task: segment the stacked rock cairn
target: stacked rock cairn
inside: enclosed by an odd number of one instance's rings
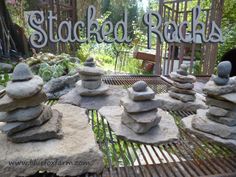
[[[170,89],[169,94],[169,96],[175,99],[179,100],[183,102],[191,102],[195,101],[196,97],[195,94],[197,93],[192,89],[194,88],[194,84],[192,83],[196,82],[196,77],[188,74],[188,68],[186,64],[181,64],[179,69],[175,72],[170,73],[170,76],[173,81],[173,85]]]
[[[136,133],[141,134],[143,134],[147,132],[152,128],[158,125],[161,119],[161,117],[158,113],[157,105],[156,105],[154,100],[152,100],[156,97],[154,92],[151,88],[147,86],[146,82],[142,81],[137,81],[139,82],[134,83],[132,87],[127,89],[128,93],[128,96],[122,98],[121,100],[121,104],[124,108],[124,110],[122,114],[122,123],[131,129]]]
[[[208,82],[203,90],[206,95],[207,95],[206,100],[206,104],[210,107],[206,113],[206,118],[208,122],[203,125],[203,123],[199,123],[199,120],[195,119],[192,122],[192,126],[197,129],[208,133],[213,134],[225,139],[232,139],[236,140],[236,77],[229,78],[232,67],[230,61],[223,61],[218,66],[218,76],[213,75],[212,79]]]
[[[81,80],[76,83],[76,86],[77,90],[81,96],[92,96],[103,95],[107,93],[109,89],[108,85],[104,84],[102,81],[102,76],[104,75],[104,71],[96,66],[96,64],[93,58],[88,58],[84,63],[84,67],[80,68],[79,69],[79,75],[81,79]]]
[[[12,81],[8,82],[6,89],[6,94],[0,100],[0,122],[3,122],[0,127],[1,131],[6,134],[9,140],[15,143],[23,143],[33,141],[41,141],[50,139],[55,138],[62,138],[63,135],[61,131],[61,121],[62,115],[57,111],[52,109],[48,106],[44,105],[43,102],[47,101],[46,95],[42,90],[43,84],[43,80],[38,76],[34,76],[31,71],[28,65],[24,63],[20,63],[14,69],[12,77]]]

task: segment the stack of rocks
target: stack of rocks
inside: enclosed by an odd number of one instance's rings
[[[201,109],[197,111],[197,115],[191,116],[187,118],[183,121],[184,125],[190,130],[196,133],[215,141],[230,145],[236,147],[236,77],[229,78],[230,73],[232,68],[231,63],[227,61],[221,62],[218,66],[218,76],[213,75],[210,81],[206,85],[203,90],[206,95],[206,103],[210,108],[206,110]]]
[[[158,113],[157,107],[154,100],[155,94],[153,90],[149,87],[147,85],[144,81],[138,81],[130,88],[128,88],[128,97],[125,97],[121,99],[121,104],[124,108],[124,110],[122,114],[122,123],[124,124],[131,129],[136,133],[140,133],[140,134],[148,132],[153,127],[157,126],[161,119],[161,117]]]
[[[204,109],[206,108],[205,104],[200,97],[201,96],[196,96],[196,92],[193,90],[194,86],[194,82],[196,82],[196,77],[188,74],[188,68],[186,64],[181,64],[180,68],[175,72],[170,73],[170,77],[173,81],[173,85],[170,89],[168,93],[160,94],[158,96],[159,107],[164,109],[171,110],[178,110],[195,111],[198,109]]]
[[[38,76],[34,76],[28,66],[27,64],[21,63],[15,67],[12,78],[13,77],[12,81],[7,84],[6,91],[6,95],[0,99],[0,122],[5,122],[1,124],[0,129],[3,133],[7,134],[9,140],[16,143],[22,143],[32,141],[39,141],[46,140],[54,138],[62,138],[61,125],[61,120],[62,116],[57,110],[53,110],[48,106],[41,104],[47,100],[46,94],[42,90],[43,84],[43,80]]]
[[[77,90],[81,96],[93,96],[102,95],[106,94],[109,89],[109,87],[101,81],[102,77],[102,76],[104,73],[104,71],[96,66],[96,65],[93,58],[88,58],[84,63],[84,67],[79,69],[79,75],[81,79],[81,80],[76,83]]]
[[[178,129],[172,116],[164,111],[158,108],[158,104],[157,100],[158,98],[150,87],[147,86],[146,82],[142,81],[137,81],[139,82],[134,83],[132,87],[127,89],[128,94],[120,99],[120,106],[105,106],[99,109],[99,113],[107,120],[111,128],[116,134],[119,137],[124,139],[142,143],[151,144],[161,144],[167,142],[176,140],[178,137]]]
[[[187,69],[188,71],[188,67],[184,64],[181,64],[180,68],[176,71],[178,72],[172,72],[170,75],[171,79],[175,82],[173,82],[173,86],[171,87],[169,92],[169,96],[175,99],[177,99],[183,102],[191,102],[195,101],[196,97],[195,96],[195,91],[193,91],[194,85],[193,83],[196,81],[196,77],[188,74]]]

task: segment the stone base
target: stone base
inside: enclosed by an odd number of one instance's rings
[[[100,114],[105,117],[109,124],[111,128],[115,133],[118,136],[124,139],[136,142],[148,144],[152,144],[157,145],[177,140],[179,132],[174,120],[174,118],[169,114],[160,109],[159,109],[158,113],[162,118],[160,122],[157,126],[152,128],[151,130],[144,134],[138,134],[133,131],[129,128],[123,124],[122,125],[121,119],[123,108],[119,106],[108,106],[101,108],[99,111]]]
[[[106,95],[109,89],[109,86],[103,83],[101,83],[99,87],[96,89],[89,89],[84,87],[81,80],[77,82],[76,85],[77,92],[82,96],[93,96]]]
[[[88,124],[88,119],[85,113],[86,110],[75,106],[63,104],[58,104],[52,107],[63,114],[62,123],[62,129],[64,133],[63,139],[60,140],[56,139],[50,140],[43,142],[35,142],[31,143],[15,144],[7,140],[7,136],[1,133],[0,134],[0,177],[7,177],[26,176],[34,174],[39,171],[45,171],[49,173],[54,173],[60,176],[77,176],[86,173],[100,173],[103,169],[103,156],[96,143],[95,138],[90,126]]]
[[[179,100],[175,99],[171,97],[170,97],[168,93],[162,93],[164,94],[160,94],[156,95],[158,104],[158,107],[165,110],[177,111],[181,110],[182,111],[191,111],[196,112],[196,110],[201,109],[207,109],[207,107],[205,103],[203,101],[199,94],[196,94],[196,98],[194,102],[188,102],[186,103]]]
[[[14,134],[13,135],[8,137],[9,140],[15,143],[22,143],[36,141],[42,141],[52,139],[60,139],[63,137],[63,133],[61,128],[61,124],[62,114],[60,113],[56,110],[52,110],[52,115],[51,119],[42,125],[40,126],[31,128],[18,133]]]
[[[195,134],[195,135],[205,139],[211,142],[215,142],[221,144],[230,148],[234,151],[236,152],[236,140],[229,139],[225,139],[214,135],[210,134],[197,130],[196,129],[192,127],[192,119],[193,119],[195,115],[190,115],[192,116],[189,116],[181,120],[181,124],[182,124],[185,130],[191,133]]]
[[[110,87],[107,95],[93,96],[82,96],[78,93],[76,88],[71,91],[59,99],[59,103],[66,103],[78,106],[83,108],[90,109],[95,109],[97,110],[104,106],[112,106],[110,105],[116,106],[120,105],[120,98],[125,96],[127,94],[126,90],[122,89],[122,87],[116,86],[108,86]]]

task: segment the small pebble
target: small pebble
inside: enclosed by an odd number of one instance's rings
[[[33,74],[30,69],[28,65],[24,63],[19,63],[15,68],[12,75],[12,79],[13,83],[15,81],[24,81],[29,80],[33,78]]]

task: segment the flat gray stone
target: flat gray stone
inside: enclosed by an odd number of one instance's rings
[[[128,113],[136,113],[148,111],[158,108],[158,106],[157,99],[158,99],[155,95],[155,98],[151,100],[143,101],[134,101],[128,98],[130,97],[127,96],[125,97],[124,97],[120,99],[120,103]]]
[[[232,110],[236,110],[236,105],[233,103],[226,101],[220,100],[210,97],[206,97],[206,104],[210,106],[214,106],[219,107],[225,109]]]
[[[38,118],[29,121],[21,122],[6,123],[1,126],[0,125],[0,129],[1,131],[9,136],[14,134],[15,133],[22,131],[29,128],[39,126],[46,122],[47,121],[52,117],[52,111],[50,107],[46,107],[46,105],[43,111]]]
[[[56,174],[58,176],[78,176],[87,173],[100,173],[103,169],[104,166],[103,161],[103,155],[97,144],[91,127],[88,123],[88,118],[85,112],[87,110],[71,105],[57,104],[52,107],[63,114],[62,123],[62,128],[64,135],[62,139],[52,139],[48,141],[16,144],[8,141],[6,136],[0,132],[0,171],[1,177],[6,177],[27,176],[32,175],[39,171],[45,171]],[[9,161],[15,162],[20,161],[28,162],[32,161],[39,165],[35,165],[33,164],[29,166],[21,165],[9,165]],[[44,162],[46,161],[53,162],[40,165],[40,162]],[[58,163],[51,164],[56,161]],[[73,165],[68,165],[69,163]]]
[[[197,93],[193,90],[184,89],[180,89],[176,87],[172,87],[174,86],[170,87],[170,91],[177,93],[183,94],[194,95]]]
[[[87,89],[92,90],[93,90],[97,89],[101,86],[102,82],[101,80],[89,81],[82,80],[82,86]]]
[[[197,115],[193,115],[186,117],[181,120],[181,124],[185,130],[191,133],[196,135],[197,136],[205,139],[211,142],[219,143],[220,144],[226,146],[230,148],[234,151],[236,152],[236,140],[230,139],[225,139],[218,136],[217,136],[207,133],[200,131],[192,127],[192,119]]]
[[[186,75],[188,76],[181,75],[175,72],[171,72],[170,74],[170,78],[174,81],[176,81],[182,83],[192,83],[196,82],[196,77],[192,75]]]
[[[234,93],[230,93],[217,96],[219,98],[223,100],[225,100],[233,103],[236,104],[236,92]]]
[[[236,92],[236,75],[235,77],[231,77],[227,85],[220,86],[215,84],[213,80],[210,80],[208,81],[203,89],[203,92],[208,95],[220,95],[230,93]]]
[[[7,122],[24,121],[28,121],[37,118],[42,112],[44,108],[44,106],[42,105],[38,105],[38,106],[26,108],[21,109],[17,109],[9,112],[0,112],[0,122]]]
[[[174,118],[169,114],[160,109],[159,109],[158,113],[162,118],[160,122],[157,126],[152,128],[151,130],[144,134],[138,134],[134,132],[129,128],[121,122],[121,117],[123,110],[124,109],[119,106],[108,106],[101,108],[99,111],[100,114],[105,117],[109,124],[111,128],[117,136],[122,138],[126,140],[142,143],[148,144],[159,145],[165,143],[176,141],[178,138],[179,132],[174,120]]]
[[[135,101],[142,101],[154,99],[155,95],[155,93],[149,86],[148,88],[147,86],[146,91],[142,92],[137,92],[132,89],[134,88],[128,88],[127,91],[130,99],[134,100]]]
[[[122,117],[126,117],[130,119],[133,119],[135,122],[140,123],[149,123],[154,122],[157,118],[158,116],[159,118],[157,109],[155,109],[150,111],[139,113],[131,114],[124,111],[122,115]]]
[[[236,126],[229,126],[219,123],[216,122],[209,119],[208,118],[206,114],[207,112],[207,110],[203,110],[199,109],[197,112],[197,114],[192,120],[192,127],[200,131],[202,131],[206,133],[212,134],[216,136],[218,136],[222,138],[229,139],[235,139],[236,141]]]
[[[176,92],[169,91],[168,94],[169,92],[169,96],[175,99],[177,99],[183,102],[191,102],[195,101],[196,98],[195,95],[191,95],[179,93],[174,93]]]
[[[54,78],[52,79],[43,86],[43,90],[44,90],[49,100],[50,99],[58,99],[63,95],[64,95],[70,91],[75,87],[75,84],[80,78],[78,73],[72,76],[62,76],[58,78]]]
[[[13,142],[16,143],[23,143],[35,141],[43,141],[51,139],[60,139],[63,137],[63,133],[61,129],[61,124],[62,114],[60,113],[56,110],[52,110],[52,118],[45,123],[40,126],[31,128],[18,133],[11,135],[13,136],[8,136],[8,139]]]
[[[82,96],[91,96],[106,95],[108,93],[109,87],[109,86],[103,83],[101,85],[99,88],[93,90],[85,88],[82,86],[82,82],[81,80],[77,82],[76,85],[77,92]]]
[[[7,95],[7,94],[3,96],[0,100],[0,112],[8,112],[16,109],[23,108],[31,107],[36,106],[42,103],[43,102],[47,101],[47,97],[46,94],[42,91],[31,97],[23,99],[13,99]]]
[[[138,122],[134,119],[140,119],[141,118],[140,116],[137,118],[137,115],[135,116],[130,115],[124,111],[122,114],[121,119],[122,123],[132,130],[136,133],[141,134],[147,133],[151,129],[159,124],[161,117],[155,113],[153,117],[153,115],[151,115],[153,119],[154,116],[154,118],[152,121],[149,117],[148,119],[150,119],[145,121],[147,122]],[[144,119],[148,117],[142,117],[143,120]],[[141,114],[143,114],[142,112]]]
[[[12,76],[12,81],[24,81],[29,80],[33,78],[33,74],[30,69],[28,65],[24,63],[19,63],[19,65],[18,63],[14,69]]]
[[[102,79],[102,75],[97,76],[95,75],[96,76],[90,75],[85,75],[81,74],[79,75],[81,80],[92,81],[97,80],[101,80]]]
[[[8,96],[14,99],[21,99],[30,97],[36,94],[41,91],[43,86],[43,82],[42,78],[38,76],[35,76],[31,79],[26,81],[16,82],[8,82],[6,89],[6,94],[7,92]]]
[[[76,88],[75,88],[65,95],[61,96],[59,100],[60,103],[65,103],[75,105],[84,108],[89,109],[93,109],[97,110],[104,106],[108,106],[112,105],[116,106],[120,105],[120,98],[126,96],[127,94],[126,90],[119,86],[109,86],[109,89],[106,95],[90,96],[81,96],[78,92]]]
[[[194,88],[194,84],[192,83],[185,83],[173,82],[173,86],[180,89],[192,90]]]
[[[218,116],[221,117],[226,116],[229,111],[219,107],[211,106],[210,105],[208,113],[214,116]]]
[[[104,73],[104,72],[101,68],[95,67],[91,67],[85,66],[83,67],[78,69],[79,74],[83,75],[98,76],[105,74]]]
[[[229,126],[236,126],[236,118],[234,117],[220,116],[215,116],[211,114],[208,112],[206,114],[208,118],[209,119],[216,122]]]
[[[158,94],[156,95],[157,99],[157,106],[162,109],[166,110],[179,111],[189,111],[196,112],[197,109],[206,109],[207,107],[203,100],[199,94],[196,94],[196,98],[194,102],[188,102],[186,103],[176,99],[170,97],[168,93],[164,93],[162,94]]]

